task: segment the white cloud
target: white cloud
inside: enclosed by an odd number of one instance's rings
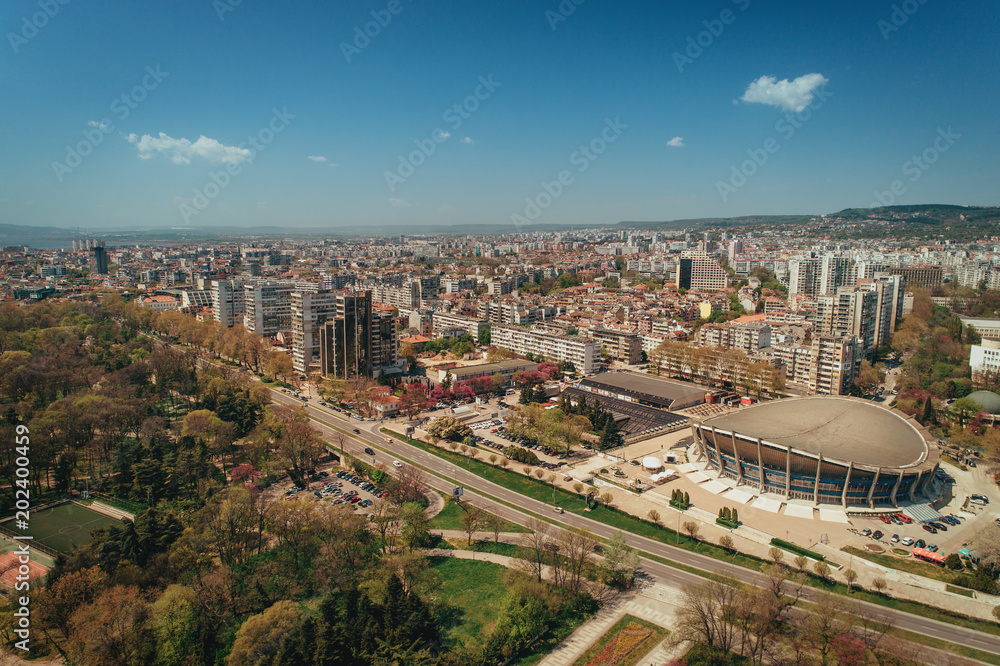
[[[442,142],[447,139],[451,137],[451,133],[446,131],[441,130],[437,134],[436,139],[438,142]]]
[[[392,206],[397,207],[412,207],[412,204],[408,201],[396,198],[390,198],[388,203]]]
[[[309,155],[311,156],[307,156],[307,159],[318,163],[322,163],[327,162],[327,158],[324,156],[319,156]]]
[[[475,143],[475,142],[472,138],[467,136],[462,139],[462,143],[463,143],[467,145],[471,145]]]
[[[791,81],[785,79],[778,81],[774,76],[763,76],[750,84],[741,99],[745,102],[776,106],[788,111],[801,112],[813,101],[813,91],[826,84],[828,80],[822,74],[812,73],[797,78]]]
[[[88,121],[88,126],[99,129],[106,133],[112,131],[112,127],[110,124],[97,121]]]
[[[679,148],[680,147],[685,147],[685,145],[683,137],[677,136],[669,140],[666,145],[669,147]]]
[[[227,146],[214,139],[201,136],[193,142],[187,139],[175,139],[162,132],[156,137],[144,134],[141,138],[134,134],[129,134],[126,139],[137,146],[140,159],[150,159],[157,153],[169,158],[175,164],[190,164],[192,158],[199,157],[213,163],[225,163],[240,164],[252,158],[251,150],[235,146]]]

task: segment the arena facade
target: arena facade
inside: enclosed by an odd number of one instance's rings
[[[755,486],[759,492],[847,507],[898,506],[901,501],[916,502],[929,491],[939,464],[936,443],[928,431],[906,415],[860,399],[824,396],[788,399],[760,404],[728,414],[707,419],[692,425],[700,461],[707,461],[710,469],[741,484]]]

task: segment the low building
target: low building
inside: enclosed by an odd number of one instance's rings
[[[464,381],[484,377],[492,377],[498,374],[504,379],[504,386],[508,386],[513,376],[518,372],[525,372],[537,370],[538,364],[530,361],[518,359],[509,359],[493,363],[478,364],[437,370],[436,383],[441,383],[445,381],[447,376],[451,376],[454,382]]]

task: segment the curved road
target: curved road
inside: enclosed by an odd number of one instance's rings
[[[465,489],[467,499],[470,493],[478,499],[476,503],[512,522],[523,525],[532,517],[479,495],[478,491],[545,517],[549,521],[572,527],[584,528],[603,538],[610,538],[619,531],[601,522],[571,513],[554,514],[552,506],[524,496],[488,481],[444,459],[392,438],[391,443],[379,429],[382,425],[352,418],[340,424],[342,417],[329,410],[307,404],[272,389],[272,396],[277,402],[305,407],[323,435],[329,438],[339,432],[345,435],[344,450],[364,461],[369,457],[362,450],[367,446],[376,451],[373,462],[384,463],[389,469],[395,457],[457,480]],[[991,653],[1000,654],[1000,637],[865,602],[860,602],[886,617],[898,628]],[[713,572],[751,584],[760,579],[760,573],[631,533],[625,532],[628,543],[638,550],[704,571]],[[705,582],[703,577],[642,557],[642,569],[657,580],[678,587]],[[453,485],[432,473],[426,479],[429,485],[450,495]],[[805,601],[818,602],[821,594],[816,588],[805,587],[801,596]],[[361,430],[357,435],[353,429]]]

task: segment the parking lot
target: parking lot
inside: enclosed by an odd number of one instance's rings
[[[318,473],[319,480],[309,483],[306,488],[292,486],[283,491],[283,499],[287,501],[311,495],[318,501],[331,506],[345,505],[372,518],[370,510],[375,500],[387,497],[388,493],[366,480],[343,469],[334,472],[322,471]]]
[[[518,438],[506,431],[501,419],[494,419],[469,425],[473,428],[473,435],[478,446],[500,452],[507,446],[516,446],[525,448],[533,452],[538,458],[540,463],[536,466],[555,471],[565,467],[571,461],[578,461],[584,455],[578,450],[573,450],[568,455],[564,452],[551,450],[540,444]]]

